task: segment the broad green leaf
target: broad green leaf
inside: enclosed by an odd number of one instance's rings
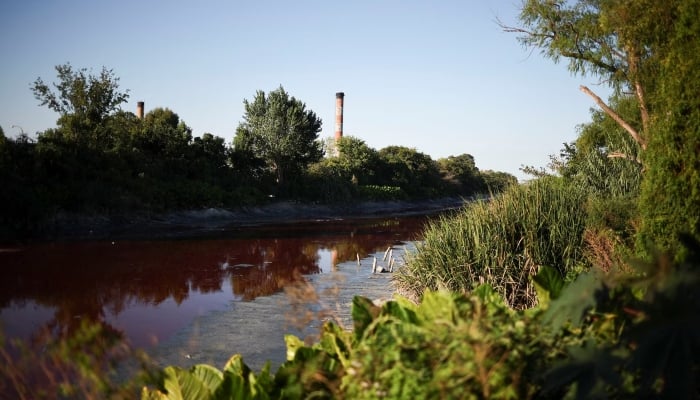
[[[216,394],[218,399],[229,399],[246,400],[254,398],[244,376],[227,371],[224,375],[224,379]]]
[[[499,293],[495,291],[491,285],[487,284],[481,284],[473,290],[473,294],[477,296],[486,303],[500,305],[504,305],[503,298]]]
[[[532,278],[537,292],[538,302],[541,307],[546,308],[549,304],[550,301],[559,298],[564,287],[565,283],[557,269],[547,266],[541,266],[539,272]]]
[[[384,316],[390,316],[398,319],[404,322],[409,323],[416,323],[417,319],[415,311],[410,308],[403,305],[395,301],[389,301],[383,305],[381,311]]]
[[[167,400],[168,396],[156,389],[150,389],[146,387],[142,388],[141,396],[141,400]]]
[[[287,360],[290,361],[294,360],[297,350],[303,347],[304,345],[303,341],[296,336],[295,335],[287,334],[284,338],[287,350]]]
[[[223,373],[215,367],[205,364],[200,364],[193,366],[190,370],[195,378],[197,378],[204,385],[208,388],[212,394],[216,389],[223,381]]]
[[[362,337],[366,329],[371,323],[380,313],[380,308],[374,304],[370,299],[360,296],[356,296],[353,298],[352,311],[352,315],[354,327],[355,338],[358,340]]]
[[[445,291],[425,291],[422,301],[420,305],[418,314],[421,324],[429,324],[436,320],[447,320],[453,322],[457,314],[455,299],[454,295],[452,293]]]
[[[575,327],[579,326],[585,313],[596,305],[596,292],[602,289],[602,282],[592,273],[586,273],[581,275],[573,282],[562,291],[559,298],[551,302],[544,316],[544,322],[557,329],[569,322]]]
[[[223,380],[222,373],[215,368],[204,364],[193,366],[189,371],[178,367],[168,366],[164,371],[164,387],[166,391],[166,398],[169,400],[197,400],[214,399],[214,392]]]
[[[250,368],[245,364],[241,355],[239,354],[235,354],[229,359],[224,367],[224,372],[229,372],[238,375],[245,376],[251,372]]]
[[[322,349],[330,355],[338,358],[343,366],[347,367],[349,364],[348,358],[350,354],[350,334],[344,331],[336,324],[331,322],[328,322],[323,325],[320,343],[319,344]]]

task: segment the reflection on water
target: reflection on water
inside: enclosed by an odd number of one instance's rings
[[[102,323],[123,332],[137,347],[153,344],[167,337],[197,316],[229,305],[231,301],[247,301],[277,292],[298,276],[328,272],[336,265],[415,238],[426,218],[412,218],[325,222],[259,228],[249,228],[221,233],[226,238],[199,240],[90,242],[38,244],[0,251],[0,321],[6,334],[11,337],[30,337],[38,328],[47,327],[57,336],[68,335],[85,319]]]

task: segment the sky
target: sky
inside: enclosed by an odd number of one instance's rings
[[[258,90],[268,92],[281,87],[304,103],[324,121],[320,139],[334,136],[335,92],[344,92],[344,134],[360,138],[376,150],[392,145],[411,147],[436,159],[470,153],[479,169],[509,172],[520,179],[526,178],[519,168],[524,165],[546,167],[550,156],[577,137],[577,125],[588,122],[594,102],[578,89],[583,83],[604,97],[608,91],[593,77],[572,76],[563,62],[558,64],[519,44],[514,34],[503,32],[495,20],[517,26],[520,0],[438,0],[434,1],[400,0],[271,0],[239,1],[121,0],[26,0],[0,2],[0,125],[8,137],[24,132],[35,138],[36,133],[56,126],[58,115],[37,101],[29,87],[39,76],[47,83],[57,82],[55,66],[69,63],[75,68],[86,68],[96,75],[105,67],[112,70],[122,90],[129,90],[129,99],[121,108],[135,113],[137,101],[144,101],[146,112],[157,107],[170,108],[192,129],[195,137],[209,132],[230,142],[244,114],[243,99],[252,100]]]

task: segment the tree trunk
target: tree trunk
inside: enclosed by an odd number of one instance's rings
[[[601,109],[618,123],[622,128],[626,130],[641,147],[644,151],[646,148],[646,144],[637,131],[630,125],[625,121],[613,110],[598,96],[588,88],[582,85],[579,89],[588,95],[593,98],[597,105],[601,107]]]

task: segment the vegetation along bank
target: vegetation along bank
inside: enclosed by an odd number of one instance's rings
[[[527,167],[534,179],[526,184],[506,186],[504,193],[489,202],[477,202],[428,226],[424,241],[395,276],[399,289],[417,303],[401,296],[380,306],[357,296],[353,304],[354,329],[346,332],[330,321],[323,326],[318,342],[309,346],[293,336],[287,337],[288,361],[277,370],[252,371],[235,354],[225,366],[200,365],[187,370],[171,365],[143,386],[142,398],[378,398],[578,398],[649,398],[694,399],[700,397],[700,131],[700,19],[700,0],[572,1],[526,0],[522,4],[519,26],[501,26],[516,34],[521,43],[555,61],[564,61],[572,73],[597,76],[614,91],[605,101],[588,88],[581,88],[597,107],[575,141],[566,144],[547,169]],[[303,179],[327,178],[314,187],[329,196],[388,193],[431,196],[436,188],[419,179],[416,186],[401,186],[401,173],[366,175],[329,159],[311,166]],[[294,169],[286,166],[277,179],[279,193],[294,195]],[[375,152],[386,166],[410,153],[400,148]],[[237,137],[243,149],[257,146],[243,125]],[[237,155],[253,172],[260,161],[249,156],[257,151]],[[391,176],[394,183],[371,181]],[[412,173],[435,171],[416,167]],[[338,168],[346,175],[330,174]]]

